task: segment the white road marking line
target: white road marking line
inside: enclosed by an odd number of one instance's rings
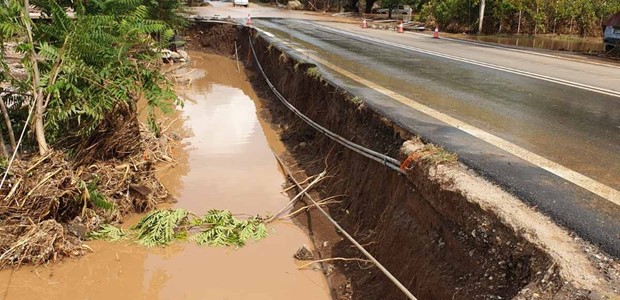
[[[275,35],[271,33],[266,31],[259,28],[254,27],[256,28],[255,29],[261,32],[270,37],[275,37]]]
[[[620,98],[620,92],[584,84],[562,79],[530,72],[497,65],[460,57],[415,47],[378,39],[324,26],[308,22],[300,21],[300,23],[306,24],[318,27],[323,29],[364,40],[408,50],[448,59],[488,68],[537,79],[594,92]]]
[[[272,37],[279,40],[288,47],[304,55],[308,58],[337,72],[351,79],[393,99],[416,110],[469,134],[541,168],[550,172],[591,192],[615,204],[620,206],[620,192],[604,184],[543,157],[527,150],[517,145],[485,131],[461,121],[448,115],[420,103],[365,79],[320,58],[303,49],[298,48],[298,47],[271,34]],[[265,30],[259,30],[265,34]]]

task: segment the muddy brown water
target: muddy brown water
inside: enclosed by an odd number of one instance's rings
[[[494,43],[503,45],[525,47],[541,49],[575,52],[583,52],[587,53],[604,51],[604,45],[601,38],[590,37],[586,38],[569,38],[542,36],[498,36],[460,35],[456,35],[460,38],[481,42]]]
[[[0,299],[279,299],[331,299],[323,274],[312,270],[299,270],[292,256],[301,244],[312,245],[304,232],[291,222],[283,221],[270,226],[270,235],[265,239],[238,249],[201,247],[188,243],[178,243],[166,248],[146,248],[125,243],[93,242],[87,243],[95,252],[79,259],[69,260],[48,266],[28,267],[0,272]],[[185,208],[197,213],[203,213],[210,209],[228,209],[237,214],[264,214],[277,211],[290,199],[281,193],[284,178],[270,149],[280,152],[283,148],[275,133],[256,115],[263,107],[244,74],[238,72],[234,61],[221,56],[192,52],[193,61],[189,67],[178,69],[175,73],[191,79],[191,84],[178,87],[179,94],[186,99],[176,130],[191,133],[175,151],[176,166],[161,169],[160,178],[178,201],[174,206]],[[126,223],[131,224],[137,221],[135,216]]]

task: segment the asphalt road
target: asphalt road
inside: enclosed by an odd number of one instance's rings
[[[252,13],[256,27],[268,32],[267,37],[305,59],[316,63],[328,79],[359,96],[371,107],[413,133],[458,154],[463,163],[593,243],[597,244],[614,256],[620,257],[620,113],[620,67],[572,55],[483,45],[446,39],[432,39],[426,34],[410,33],[400,34],[392,31],[363,29],[349,19],[345,22],[327,22],[339,20],[329,16],[282,10],[256,5],[248,10],[234,10],[224,3],[213,2],[218,14],[239,17]]]
[[[377,42],[335,30],[359,33],[360,29],[347,25],[272,18],[255,20],[256,26],[274,35],[274,39],[282,41],[311,61],[315,58],[328,78],[366,100],[368,104],[404,127],[428,140],[458,154],[464,163],[487,178],[497,183],[585,238],[600,246],[614,256],[620,256],[620,207],[612,201],[614,196],[598,195],[588,186],[581,186],[547,170],[536,163],[495,145],[481,140],[454,126],[388,97],[380,89],[387,89],[531,152],[601,184],[616,192],[620,185],[620,84],[620,70],[614,66],[591,64],[544,55],[431,39],[427,36],[405,35],[373,30],[363,36],[379,35]],[[442,54],[451,55],[534,74],[529,76],[499,68],[446,58]],[[379,86],[379,90],[339,73],[337,69],[345,70]],[[421,49],[403,49],[401,45],[413,44]],[[386,44],[381,41],[395,42],[399,45]]]

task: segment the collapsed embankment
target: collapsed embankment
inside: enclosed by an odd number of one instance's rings
[[[449,154],[431,145],[426,145],[364,104],[362,100],[322,77],[316,66],[303,60],[272,38],[248,28],[230,24],[212,23],[196,23],[189,29],[187,38],[191,47],[238,57],[246,66],[253,84],[264,100],[267,111],[262,114],[279,131],[288,153],[285,159],[298,171],[312,176],[326,169],[329,176],[314,193],[322,198],[345,194],[337,204],[329,206],[330,214],[419,299],[479,299],[532,298],[555,299],[608,298],[614,296],[613,283],[616,269],[608,259],[603,267],[597,266],[583,250],[588,245],[576,242],[568,233],[508,194],[466,170]],[[375,268],[349,261],[333,261],[322,266],[331,285],[334,299],[401,299],[404,295]],[[275,98],[258,69],[250,45],[250,39],[267,77],[279,92],[302,113],[324,127],[353,142],[403,161],[410,160],[405,176],[343,147],[305,123]],[[347,240],[341,239],[317,211],[312,210],[297,221],[307,228],[321,257],[363,257]]]

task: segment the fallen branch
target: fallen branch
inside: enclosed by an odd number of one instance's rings
[[[64,169],[60,168],[56,170],[56,171],[49,174],[45,177],[33,188],[28,192],[24,198],[24,200],[21,205],[17,205],[20,207],[22,207],[26,202],[28,198],[29,197],[40,187],[46,182],[61,171]]]
[[[331,258],[321,259],[313,261],[307,263],[297,267],[298,269],[302,269],[311,265],[315,263],[320,263],[330,261],[356,261],[368,263],[372,263],[372,261],[365,259],[356,258],[352,258],[334,257],[336,258]]]
[[[347,196],[343,194],[344,195],[339,195],[330,197],[322,200],[317,201],[317,204],[313,204],[305,206],[300,208],[294,212],[280,218],[280,219],[291,218],[302,212],[304,210],[308,210],[315,207],[320,206],[324,206],[326,205],[339,203],[342,201],[328,201],[330,200],[338,197]]]
[[[240,72],[239,62],[238,53],[236,41],[234,42],[235,52],[236,64],[238,72]]]
[[[181,116],[180,116],[176,118],[171,121],[164,129],[160,131],[161,136],[162,135],[168,131],[169,129]]]
[[[11,152],[16,151],[17,147],[16,145],[16,141],[12,126],[12,122],[11,121],[5,104],[3,99],[0,96],[0,110],[2,113],[7,129],[7,134],[8,134],[11,147]]]
[[[292,189],[296,188],[298,186],[294,185],[291,185],[280,192],[285,193]],[[314,176],[310,176],[305,179],[304,181],[300,182],[300,184],[304,184],[309,181],[315,178],[316,176],[315,174]]]
[[[13,187],[10,191],[8,195],[6,196],[5,200],[8,206],[9,201],[19,187],[20,183],[21,183],[23,178],[20,177]],[[16,199],[16,204],[19,205],[19,204]]]
[[[286,205],[264,223],[269,223],[273,221],[283,212],[291,205],[293,204],[299,199],[304,196],[309,189],[316,184],[325,176],[326,172],[327,171],[324,171],[318,175],[317,176],[311,183],[298,194]]]
[[[25,173],[29,173],[30,172],[40,164],[49,158],[53,153],[50,153],[40,159],[30,167],[29,167]]]

